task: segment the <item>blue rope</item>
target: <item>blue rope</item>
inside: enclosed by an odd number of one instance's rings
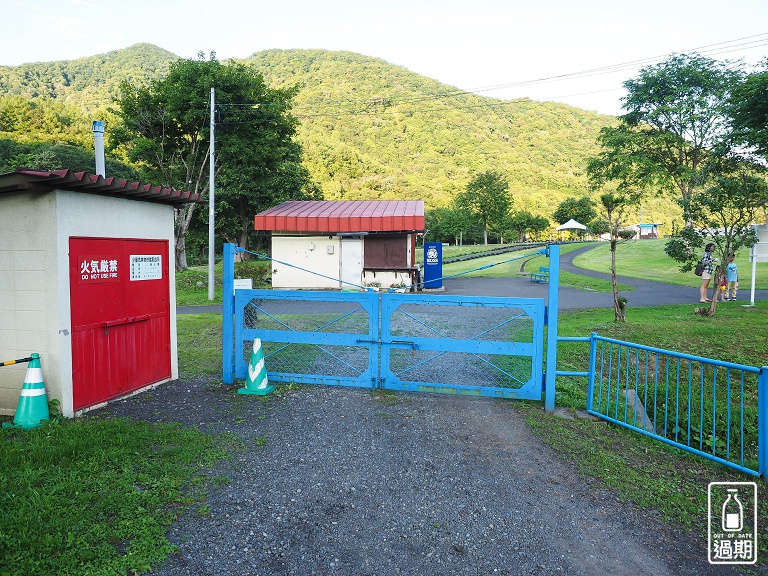
[[[374,291],[373,288],[363,286],[328,276],[285,262],[272,258],[267,255],[236,247],[236,252],[246,252],[255,256],[258,258],[274,262],[312,274],[327,279],[340,282],[366,291]],[[453,278],[474,272],[485,270],[503,264],[540,254],[547,255],[547,248],[545,247],[538,251],[519,256],[502,261],[481,266],[467,271],[432,279],[428,282],[435,282],[441,280]],[[414,287],[424,286],[425,282],[422,280],[421,282],[404,286],[405,290],[409,290]],[[389,288],[388,292],[395,292],[397,288]]]
[[[245,252],[254,255],[258,258],[264,259],[297,269],[323,278],[341,282],[343,284],[347,284],[366,291],[374,291],[372,288],[366,287],[332,277],[321,274],[314,271],[308,270],[295,265],[272,258],[266,255],[248,250],[238,247],[236,247],[236,252]]]

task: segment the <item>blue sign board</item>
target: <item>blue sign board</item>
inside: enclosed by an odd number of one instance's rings
[[[425,242],[424,247],[424,289],[438,289],[442,288],[442,243],[436,242]]]

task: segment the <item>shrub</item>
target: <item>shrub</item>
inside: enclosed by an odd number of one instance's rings
[[[267,261],[251,260],[235,262],[235,278],[245,279],[252,278],[254,288],[271,284],[271,263]]]

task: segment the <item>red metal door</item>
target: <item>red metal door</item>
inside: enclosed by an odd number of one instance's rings
[[[170,346],[170,303],[167,240],[96,238],[71,237],[69,241],[70,291],[72,342],[73,408],[77,410],[97,404],[171,377]]]

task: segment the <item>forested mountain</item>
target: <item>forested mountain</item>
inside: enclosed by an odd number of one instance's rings
[[[170,63],[178,59],[176,55],[150,44],[137,44],[128,48],[94,56],[74,60],[25,64],[13,67],[0,66],[0,96],[20,96],[26,99],[49,98],[61,103],[74,106],[86,113],[103,110],[109,105],[117,94],[119,83],[124,80],[137,83],[160,77],[166,72]]]
[[[478,171],[494,170],[506,175],[517,204],[542,213],[565,196],[586,194],[585,159],[596,151],[595,141],[600,128],[614,119],[560,104],[536,102],[526,99],[510,102],[469,94],[377,59],[351,53],[316,50],[266,50],[247,59],[277,88],[296,84],[301,88],[293,111],[302,121],[300,137],[311,173],[320,182],[328,199],[398,198],[424,199],[428,206],[446,205]]]
[[[561,104],[525,99],[506,101],[466,93],[379,59],[348,52],[316,50],[267,50],[240,61],[255,67],[272,87],[299,86],[293,113],[301,120],[298,136],[304,150],[304,162],[328,199],[424,199],[427,208],[448,205],[476,173],[493,170],[507,177],[516,207],[549,217],[564,197],[588,195],[585,171],[586,159],[597,152],[596,138],[601,127],[611,124],[616,119]],[[176,56],[151,44],[142,44],[84,59],[0,68],[0,138],[19,138],[19,130],[7,126],[9,96],[18,96],[56,115],[53,105],[63,107],[60,115],[76,126],[79,138],[62,135],[54,139],[80,144],[90,138],[90,121],[97,118],[114,121],[105,111],[122,79],[137,83],[162,76]],[[668,203],[648,202],[645,207],[644,221],[669,222],[674,211]],[[50,130],[41,139],[51,140]]]

